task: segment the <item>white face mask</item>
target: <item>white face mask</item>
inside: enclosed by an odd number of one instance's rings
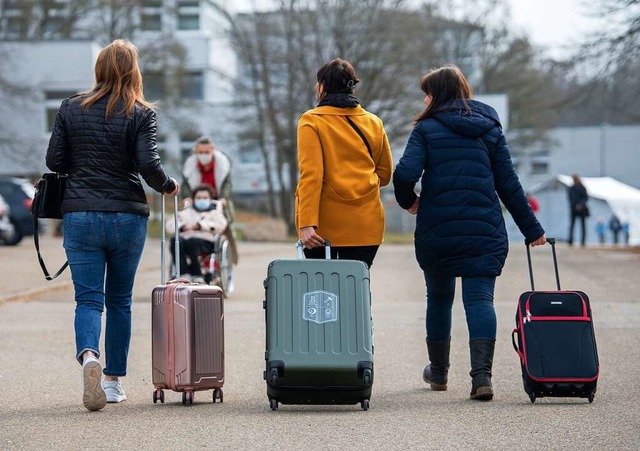
[[[212,154],[196,154],[196,156],[198,160],[201,164],[206,166],[207,165],[212,162],[213,156]]]

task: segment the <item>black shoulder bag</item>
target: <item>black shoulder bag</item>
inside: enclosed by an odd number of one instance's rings
[[[371,148],[366,138],[362,132],[352,120],[347,116],[345,116],[346,119],[351,126],[353,128],[363,141],[366,146],[369,153],[375,165],[375,161],[373,157]]]
[[[49,273],[40,252],[39,243],[39,233],[38,218],[62,219],[62,215],[61,208],[67,175],[52,173],[44,173],[35,186],[35,193],[32,205],[32,212],[34,224],[34,242],[36,249],[39,262],[45,276],[46,280],[50,281],[58,277],[68,266],[68,260],[52,277]]]

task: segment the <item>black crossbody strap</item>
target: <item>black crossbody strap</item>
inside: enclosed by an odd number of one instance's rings
[[[351,126],[356,132],[358,134],[365,144],[370,155],[372,159],[375,163],[370,145],[362,132],[352,120],[347,116],[345,116],[346,119]]]
[[[44,261],[40,252],[39,243],[39,231],[38,218],[34,213],[34,242],[37,253],[38,260],[46,279],[46,280],[50,281],[56,278],[66,269],[68,265],[68,261],[66,261],[62,267],[52,276],[50,274],[47,269]]]

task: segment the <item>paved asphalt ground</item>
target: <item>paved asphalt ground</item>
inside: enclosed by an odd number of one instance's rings
[[[241,243],[236,292],[226,303],[226,372],[224,404],[211,404],[210,392],[196,393],[194,406],[182,406],[179,394],[167,392],[165,405],[151,403],[150,292],[159,279],[159,242],[149,239],[135,288],[133,312],[134,320],[128,375],[123,381],[129,400],[97,412],[88,412],[81,405],[80,368],[74,359],[73,298],[68,271],[56,282],[45,282],[38,268],[32,244],[29,240],[14,248],[0,247],[3,286],[0,290],[0,449],[445,449],[557,449],[636,450],[640,448],[640,299],[640,255],[621,251],[558,246],[563,288],[583,289],[591,297],[602,372],[594,404],[582,399],[544,398],[532,405],[522,388],[519,364],[510,340],[517,297],[529,287],[524,246],[513,244],[505,270],[497,284],[498,339],[494,369],[495,400],[487,403],[471,401],[467,336],[460,297],[456,296],[449,392],[433,392],[420,380],[425,358],[424,331],[424,285],[410,245],[383,245],[372,270],[373,311],[376,339],[376,364],[374,390],[369,411],[361,411],[358,406],[281,406],[278,412],[270,412],[262,378],[264,347],[263,280],[268,262],[275,257],[296,255],[290,243]],[[553,288],[553,280],[549,246],[533,249],[538,288]],[[45,256],[52,267],[61,260],[60,241],[49,237],[44,244]]]

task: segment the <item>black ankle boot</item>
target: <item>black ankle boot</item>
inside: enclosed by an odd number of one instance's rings
[[[494,394],[491,381],[492,373],[492,364],[495,346],[495,340],[486,338],[478,338],[476,339],[471,339],[469,343],[470,347],[471,369],[470,375],[472,378],[472,388],[470,398],[480,400],[489,400],[493,399]]]
[[[450,338],[446,339],[447,340],[433,341],[427,340],[427,344],[429,359],[431,363],[424,368],[423,373],[423,380],[427,383],[429,383],[432,390],[439,391],[443,391],[447,390],[447,381],[449,365],[450,342]]]

